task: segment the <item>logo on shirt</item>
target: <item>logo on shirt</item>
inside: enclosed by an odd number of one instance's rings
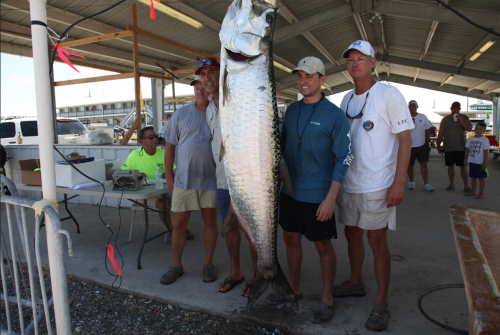
[[[363,127],[367,132],[373,130],[374,126],[374,122],[369,120],[363,123]]]
[[[312,124],[319,126],[321,124],[318,122],[311,121],[311,125]]]
[[[407,119],[399,121],[398,120],[398,125],[402,125],[403,124],[408,123],[407,120]]]

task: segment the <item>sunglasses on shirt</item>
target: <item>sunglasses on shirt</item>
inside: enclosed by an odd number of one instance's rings
[[[350,116],[348,113],[349,104],[352,99],[354,95],[354,92],[351,96],[347,104],[346,109],[346,116],[351,119],[360,119],[363,115],[363,111],[366,105],[367,100],[369,95],[369,91],[366,96],[365,101],[360,112],[355,116]]]

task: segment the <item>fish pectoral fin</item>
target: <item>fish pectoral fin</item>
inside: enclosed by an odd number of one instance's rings
[[[225,218],[223,222],[221,232],[221,236],[224,237],[229,230],[230,230],[233,225],[238,225],[239,227],[239,220],[236,214],[236,212],[231,204],[229,208]]]
[[[283,155],[282,154],[280,161],[280,180],[282,181],[290,195],[293,195],[293,189],[291,179],[286,162]]]
[[[299,311],[299,306],[295,296],[278,262],[277,267],[277,273],[273,280],[272,285],[273,290],[287,299],[291,303],[295,310]]]
[[[247,307],[248,309],[252,308],[260,297],[267,289],[269,285],[269,280],[265,278],[261,272],[257,269],[253,282],[253,283],[248,299]]]
[[[219,158],[219,162],[222,161],[224,154],[225,150],[222,139],[220,145]]]

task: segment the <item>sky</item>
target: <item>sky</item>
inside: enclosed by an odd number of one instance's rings
[[[33,59],[1,53],[1,116],[36,116],[36,108]],[[111,81],[55,87],[56,108],[70,106],[127,100],[134,100],[134,89],[133,78]],[[451,104],[455,101],[459,101],[462,106],[462,110],[466,111],[467,97],[393,83],[389,83],[399,89],[407,101],[414,99],[419,103],[419,113],[429,114],[435,111],[449,111]],[[55,81],[77,79],[115,74],[116,73],[79,66],[75,66],[81,73],[75,71],[65,64],[56,62],[54,66]],[[141,78],[141,86],[143,98],[151,98],[151,78]],[[176,95],[192,94],[193,90],[190,86],[182,84],[176,84]],[[330,96],[330,100],[338,106],[347,91]],[[171,85],[168,85],[165,90],[166,96],[171,96]],[[469,105],[478,102],[478,99],[469,98]]]

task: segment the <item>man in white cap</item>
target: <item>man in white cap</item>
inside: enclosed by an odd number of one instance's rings
[[[326,323],[332,318],[335,307],[332,291],[334,283],[336,267],[336,255],[330,239],[337,238],[334,212],[336,199],[347,170],[353,158],[350,151],[349,124],[344,112],[328,100],[321,91],[321,86],[325,81],[325,68],[321,60],[314,57],[303,58],[292,72],[297,75],[297,83],[303,99],[290,105],[287,110],[282,134],[281,147],[289,170],[293,190],[288,190],[284,185],[280,198],[279,224],[283,229],[283,235],[287,248],[287,257],[289,268],[289,283],[298,301],[303,297],[300,281],[302,256],[302,235],[314,243],[319,254],[323,284],[323,289],[320,306],[311,315],[310,320],[315,323]],[[275,292],[266,298],[269,304],[279,304],[287,301],[283,297]]]
[[[364,231],[368,230],[368,240],[374,256],[376,278],[378,289],[374,308],[365,325],[370,330],[381,331],[388,326],[389,312],[387,298],[389,283],[391,261],[386,238],[387,229],[396,229],[396,219],[395,207],[402,202],[404,192],[405,178],[411,152],[411,138],[410,131],[413,127],[411,116],[403,96],[395,87],[375,81],[372,77],[372,71],[376,64],[376,60],[372,46],[367,41],[356,41],[342,54],[347,60],[348,71],[354,81],[355,89],[347,93],[342,102],[341,106],[349,120],[351,132],[352,152],[355,158],[346,174],[341,193],[337,199],[339,207],[339,222],[344,223],[351,269],[350,279],[334,287],[334,297],[361,296],[366,294],[362,277],[362,267],[364,259],[364,248],[363,237]]]
[[[414,181],[414,171],[413,167],[415,163],[415,160],[418,160],[422,177],[424,182],[423,189],[429,192],[435,191],[428,181],[428,169],[427,164],[429,160],[430,144],[430,129],[432,125],[426,115],[417,112],[418,104],[415,100],[411,100],[408,105],[414,126],[414,128],[411,132],[412,142],[412,146],[410,160],[407,172],[410,181],[408,185],[408,189],[413,190],[415,189],[416,185]]]
[[[176,146],[178,146],[177,168],[175,174],[172,169],[166,169],[166,181],[172,195],[172,210],[174,214],[174,226],[172,234],[173,264],[160,280],[162,284],[169,285],[185,273],[182,264],[182,256],[186,241],[186,228],[189,222],[191,212],[201,210],[204,227],[205,256],[202,281],[207,282],[215,281],[217,277],[213,263],[213,259],[217,238],[216,211],[217,207],[216,188],[215,163],[211,153],[211,146],[212,136],[206,120],[206,111],[209,103],[208,94],[201,85],[200,77],[196,77],[191,83],[194,88],[196,102],[183,107],[177,110],[168,123],[164,137],[166,141],[165,148],[165,166],[173,167]]]

